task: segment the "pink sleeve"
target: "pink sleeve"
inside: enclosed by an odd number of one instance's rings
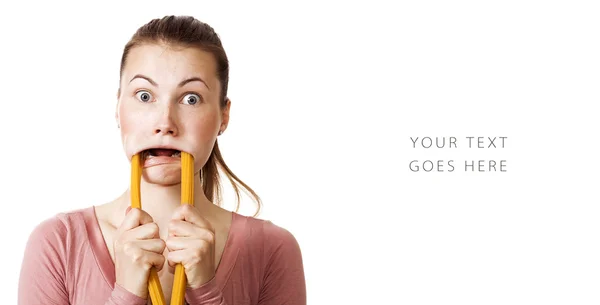
[[[21,267],[18,291],[18,305],[33,304],[42,304],[65,305],[69,304],[69,295],[66,286],[66,239],[68,231],[64,223],[59,218],[55,217],[44,221],[36,226],[30,234],[25,250]]]
[[[264,225],[265,235],[265,268],[264,283],[261,289],[258,305],[306,305],[306,289],[302,255],[299,245],[295,237],[288,231],[269,222]]]
[[[115,283],[115,286],[109,298],[104,305],[147,305],[147,300],[136,295],[130,292],[123,288],[119,285]]]
[[[186,290],[186,298],[187,304],[192,305],[227,305],[224,299],[222,292],[218,288],[215,276],[214,278],[203,285],[197,288],[193,289],[188,287]]]
[[[269,222],[265,222],[264,228],[263,247],[265,256],[263,261],[265,265],[264,283],[261,288],[258,305],[306,305],[306,290],[302,256],[298,242],[290,232]],[[215,278],[202,286],[195,289],[188,288],[186,292],[186,300],[189,305],[228,305],[225,301],[222,293],[218,288]]]
[[[18,287],[18,305],[38,304],[69,305],[70,300],[68,287],[73,283],[69,283],[70,277],[68,273],[69,259],[68,255],[69,251],[68,246],[72,244],[70,231],[67,225],[58,217],[53,217],[42,222],[33,229],[27,241],[20,272]],[[145,300],[116,285],[105,305],[146,305]]]

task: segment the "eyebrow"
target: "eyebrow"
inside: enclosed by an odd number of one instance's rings
[[[211,88],[199,77],[192,77],[181,81],[178,85],[178,87],[181,87],[190,82],[197,81],[201,82],[210,90]],[[136,78],[144,79],[153,85],[157,87],[158,87],[158,84],[153,80],[149,77],[141,74],[137,74],[130,80],[130,84]]]

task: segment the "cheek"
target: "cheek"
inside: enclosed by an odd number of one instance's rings
[[[128,101],[125,101],[120,104],[119,113],[119,120],[122,132],[122,133],[126,133],[134,129],[139,128],[140,123],[147,121],[143,119],[144,112],[134,108]]]
[[[137,111],[132,111],[126,106],[121,106],[119,116],[120,131],[122,143],[128,157],[131,157],[130,154],[134,147],[137,142],[138,135],[143,129],[149,127],[144,125],[144,123],[149,121],[143,118],[143,112]]]
[[[207,141],[212,141],[216,133],[218,121],[216,118],[208,117],[204,117],[200,122],[196,122],[192,128],[194,131],[194,137],[202,142]]]
[[[207,142],[212,142],[215,138],[215,136],[219,126],[219,117],[220,115],[218,111],[208,111],[204,113],[198,114],[188,118],[187,122],[190,122],[187,129],[194,138],[198,141],[202,143]]]
[[[135,125],[133,119],[127,116],[121,116],[120,119],[120,124],[121,134],[124,135],[128,134]]]
[[[195,153],[198,158],[201,158],[197,160],[201,165],[207,160],[214,146],[219,126],[219,119],[218,115],[212,114],[210,115],[202,115],[193,120],[189,120],[190,124],[187,125],[188,136],[193,143]]]

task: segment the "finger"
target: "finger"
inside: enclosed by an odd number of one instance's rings
[[[147,267],[154,267],[159,271],[163,269],[164,265],[166,259],[164,255],[156,253],[151,252],[147,252],[145,253],[146,257],[145,258],[148,265]]]
[[[160,254],[162,255],[166,247],[166,243],[163,240],[159,239],[150,239],[148,240],[141,240],[133,241],[134,245],[145,251]]]
[[[166,242],[166,248],[170,251],[176,251],[186,249],[197,249],[207,245],[207,242],[200,239],[195,238],[191,237],[169,237]]]
[[[144,224],[152,222],[152,218],[149,214],[142,210],[136,208],[132,208],[126,215],[118,229],[119,232],[124,232],[139,226],[140,224]]]
[[[177,220],[183,220],[191,223],[197,226],[209,229],[209,230],[214,231],[212,225],[205,218],[201,216],[199,210],[195,207],[191,205],[187,204],[183,204],[177,208],[173,214],[172,219]]]
[[[167,255],[167,259],[170,267],[175,267],[175,265],[180,263],[183,264],[190,256],[191,258],[191,250],[187,249],[183,249],[185,250],[170,251]]]
[[[176,263],[172,261],[168,260],[168,256],[167,254],[168,269],[169,273],[174,274],[175,272],[175,268],[177,263]]]
[[[150,239],[159,238],[159,226],[155,223],[149,223],[142,225],[132,229],[124,233],[123,235],[125,239]]]
[[[154,222],[153,218],[145,211],[140,209],[133,209],[131,210],[136,210],[140,213],[139,218],[139,223],[142,225]]]
[[[190,236],[199,237],[204,237],[209,238],[212,233],[209,229],[195,225],[195,224],[182,220],[172,220],[169,222],[168,229],[169,235],[171,236],[192,237]]]
[[[126,254],[132,261],[144,264],[144,266],[149,267],[154,265],[163,268],[160,264],[164,264],[165,259],[163,254],[165,247],[165,243],[161,240],[140,240],[132,241],[128,242],[123,245],[123,250]]]
[[[172,261],[168,260],[168,254],[167,256],[167,261],[168,269],[169,273],[174,274],[177,264],[183,263],[179,262],[179,263]]]

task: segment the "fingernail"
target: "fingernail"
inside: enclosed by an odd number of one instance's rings
[[[128,206],[125,212],[126,215],[131,209],[130,205],[129,208]]]

